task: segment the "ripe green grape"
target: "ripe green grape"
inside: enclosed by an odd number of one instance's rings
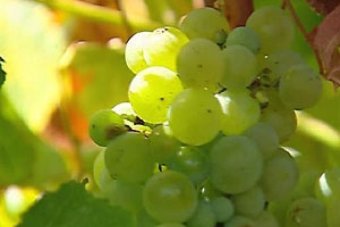
[[[145,187],[143,193],[143,202],[144,206],[149,214],[155,219],[161,222],[177,222],[181,223],[187,220],[191,217],[195,210],[197,205],[197,194],[191,181],[184,175],[180,173],[173,171],[169,170],[167,171],[158,173],[154,175],[146,182]]]
[[[224,71],[223,76],[221,80],[221,84],[230,90],[244,89],[251,84],[256,77],[257,73],[257,60],[254,54],[250,50],[243,46],[239,45],[232,45],[222,50],[223,59],[224,63]]]
[[[149,141],[145,139],[143,135],[136,133],[132,132],[128,132],[116,138],[109,143],[105,151],[105,163],[111,176],[126,181],[134,183],[142,183],[152,175],[154,167],[154,161],[151,157],[151,147]]]
[[[222,52],[217,45],[210,41],[202,38],[192,40],[183,47],[180,52],[177,59],[177,68],[179,76],[185,87],[191,87],[206,88],[215,91],[217,86],[221,79],[223,74],[224,64],[222,56]]]
[[[327,203],[326,211],[327,213],[327,220],[328,226],[326,227],[336,227],[340,226],[340,217],[339,213],[340,197],[338,196],[334,198]]]
[[[255,226],[258,227],[280,227],[278,222],[273,214],[265,210],[266,211],[262,211],[260,215],[258,215],[254,221],[255,221]]]
[[[242,90],[238,91],[226,91],[220,94],[215,95],[221,105],[223,113],[221,129],[225,135],[239,135],[251,126],[255,124],[259,120],[260,116],[260,108],[259,104],[256,99],[251,98],[246,90]]]
[[[105,152],[103,151],[101,151],[96,157],[93,166],[93,174],[94,180],[99,189],[105,193],[107,191],[109,191],[113,184],[114,180],[110,175],[105,165],[105,161],[104,156]]]
[[[135,34],[128,40],[128,41],[126,45],[125,52],[125,60],[128,67],[132,72],[137,73],[142,70],[148,67],[148,65],[145,60],[144,55],[144,51],[143,49],[147,41],[152,33],[150,32],[140,32]]]
[[[205,38],[217,43],[224,43],[219,38],[222,34],[226,34],[229,29],[228,23],[222,14],[218,11],[212,8],[208,8],[204,8],[196,9],[187,14],[185,18],[181,22],[179,26],[182,31],[191,39],[198,38]]]
[[[164,223],[156,226],[157,227],[184,227],[186,226],[180,223]]]
[[[235,213],[248,217],[253,218],[257,217],[264,209],[266,200],[265,201],[265,196],[262,190],[259,186],[255,186],[250,189],[242,193],[234,195],[231,198],[234,205],[235,211]]]
[[[218,101],[210,92],[199,89],[186,89],[178,95],[170,106],[168,117],[170,129],[171,129],[175,137],[182,142],[191,145],[200,145],[210,142],[219,132],[222,115],[222,111]]]
[[[312,197],[308,197],[304,198],[301,198],[294,201],[290,206],[287,212],[286,226],[293,227],[328,227],[327,222],[326,213],[326,209],[324,205],[318,200]]]
[[[226,42],[226,46],[239,45],[243,46],[247,48],[253,52],[255,54],[257,54],[260,48],[261,44],[260,45],[260,40],[256,32],[250,28],[241,26],[242,27],[237,27],[232,30],[228,35]]]
[[[330,169],[327,169],[320,177],[317,182],[316,187],[316,194],[320,200],[325,201],[323,202],[327,203],[331,200],[336,197],[340,198],[340,168],[334,168]]]
[[[162,66],[174,71],[176,71],[176,59],[178,54],[181,49],[188,41],[188,39],[184,33],[178,29],[174,27],[167,26],[165,27],[159,28],[155,30],[147,37],[147,41],[143,47],[145,60],[148,65],[153,66]]]
[[[210,203],[204,200],[200,200],[198,204],[195,212],[187,222],[186,222],[188,227],[214,227],[216,223],[216,217],[213,211]]]
[[[274,153],[274,154],[271,158],[266,161],[264,165],[263,174],[261,178],[260,185],[262,188],[265,195],[267,201],[272,201],[279,200],[283,198],[293,192],[294,188],[297,184],[299,175],[298,167],[295,161],[289,154],[289,153],[282,149],[281,149]]]
[[[212,148],[210,152],[211,176],[211,180],[214,187],[223,192],[233,194],[245,192],[254,186],[261,176],[263,163],[262,155],[258,150],[255,142],[243,136],[228,136],[220,139],[216,143]]]
[[[255,224],[255,222],[251,219],[250,218],[239,215],[233,217],[224,224],[224,227],[256,227]]]
[[[309,67],[306,65],[297,65],[292,67],[280,78],[279,91],[279,95],[283,103],[287,106],[293,109],[303,109],[314,106],[321,96],[322,92],[322,84],[320,76]]]
[[[256,10],[251,14],[247,20],[246,25],[255,31],[258,35],[260,39],[261,45],[261,52],[268,54],[279,50],[288,48],[291,44],[293,40],[294,36],[294,25],[291,19],[283,10],[278,7],[274,6],[267,6]]]
[[[234,214],[234,206],[230,199],[227,198],[223,196],[217,196],[212,198],[211,197],[210,201],[212,209],[216,217],[217,222],[225,222],[231,218]]]
[[[124,124],[123,118],[122,118],[116,113],[109,109],[102,109],[104,110],[100,110],[93,114],[90,120],[89,125],[89,134],[91,138],[97,145],[102,146],[106,146],[110,141],[111,140],[117,136],[127,131],[127,129]]]
[[[257,145],[264,158],[265,159],[269,158],[277,149],[279,146],[279,139],[274,129],[270,124],[263,122],[258,122],[258,123],[254,125],[248,129],[244,133],[244,135],[252,139]]]
[[[142,119],[147,122],[156,124],[157,123],[161,123],[165,121],[169,105],[171,104],[175,96],[182,90],[182,86],[180,81],[175,72],[163,67],[153,66],[155,67],[150,67],[138,73],[133,79],[130,84],[129,91],[128,93],[130,102],[134,110],[138,115]]]

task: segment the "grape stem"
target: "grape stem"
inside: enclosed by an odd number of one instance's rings
[[[319,70],[320,74],[324,74],[324,70],[323,67],[322,62],[319,55],[317,51],[314,47],[313,42],[312,33],[308,33],[305,28],[299,17],[296,12],[290,0],[282,0],[282,8],[287,8],[290,13],[291,14],[296,25],[300,31],[303,35],[305,40],[309,45],[314,52],[317,62],[319,66]]]

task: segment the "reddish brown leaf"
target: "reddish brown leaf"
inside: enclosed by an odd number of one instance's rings
[[[323,72],[322,72],[327,79],[333,81],[334,85],[340,86],[340,50],[339,52],[340,44],[340,5],[331,12],[331,13],[326,16],[322,22],[318,27],[315,33],[315,36],[313,42],[314,47],[320,59],[322,64]]]
[[[338,0],[307,0],[308,3],[313,7],[315,11],[324,15],[326,15],[335,9],[340,3],[340,1]]]
[[[238,27],[239,26],[245,25],[246,20],[253,11],[253,1],[251,0],[225,0],[224,3],[224,11],[225,15],[229,22],[230,26],[230,28]]]

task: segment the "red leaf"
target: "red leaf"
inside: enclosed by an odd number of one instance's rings
[[[336,86],[340,86],[340,25],[340,5],[331,12],[331,13],[327,15],[317,29],[314,36],[313,45],[320,59],[322,64],[323,72],[322,72],[327,79],[332,81]]]
[[[309,4],[313,7],[315,11],[324,15],[326,15],[332,11],[339,5],[340,1],[338,0],[307,0]]]

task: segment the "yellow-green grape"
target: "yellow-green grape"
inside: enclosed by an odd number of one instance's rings
[[[234,206],[230,199],[227,198],[223,196],[217,196],[212,198],[211,197],[210,201],[212,209],[216,217],[217,222],[225,222],[231,218],[234,214]]]
[[[200,38],[192,40],[183,47],[180,52],[177,59],[177,68],[179,76],[185,87],[194,87],[210,89],[210,90],[215,91],[222,77],[224,68],[224,64],[222,56],[222,52],[216,44],[211,41]]]
[[[229,26],[223,14],[215,9],[206,7],[204,8],[196,9],[187,14],[185,18],[181,22],[179,26],[182,31],[191,39],[199,38],[203,38],[208,39],[221,45],[224,42],[220,38],[221,35],[226,34],[229,29]]]
[[[127,129],[124,124],[123,118],[116,113],[114,112],[110,109],[102,109],[104,110],[100,110],[93,114],[90,120],[89,125],[89,134],[91,138],[97,145],[102,146],[106,146],[112,139],[121,134],[127,131]]]
[[[144,55],[146,63],[151,66],[162,66],[170,69],[171,70],[176,71],[176,59],[178,54],[181,49],[188,41],[187,36],[180,30],[174,27],[167,26],[165,27],[159,28],[153,31],[150,36],[147,37],[147,41],[144,46],[143,51],[144,49]]]
[[[186,222],[188,227],[214,227],[217,221],[216,222],[216,217],[211,205],[210,202],[208,202],[204,200],[200,200],[198,204],[195,212],[187,222]]]
[[[186,226],[180,223],[164,223],[156,226],[157,227],[184,227]]]
[[[174,98],[177,94],[181,92],[182,86],[180,81],[175,72],[163,67],[155,66],[144,69],[135,76],[130,84],[128,94],[130,102],[134,110],[140,118],[147,122],[157,124],[166,121],[166,116],[169,106],[172,102]]]
[[[130,127],[133,126],[136,119],[137,115],[133,109],[130,103],[128,102],[122,102],[113,107],[112,110],[113,111],[118,114],[124,119],[124,123]]]
[[[270,212],[266,210],[263,210],[260,215],[258,215],[255,219],[255,226],[258,227],[280,227],[280,226],[275,216]]]
[[[180,173],[173,171],[169,170],[167,171],[158,173],[154,175],[146,182],[143,193],[143,203],[149,215],[155,219],[163,223],[168,222],[177,222],[181,223],[187,220],[191,217],[195,210],[197,205],[197,193],[193,185],[189,179],[184,175]]]
[[[327,169],[319,178],[316,184],[316,194],[318,198],[322,201],[326,203],[330,202],[332,199],[336,198],[340,198],[340,168],[333,168],[331,169]]]
[[[210,92],[200,89],[186,89],[178,95],[170,106],[168,117],[170,129],[171,129],[175,137],[182,142],[191,145],[201,145],[210,142],[219,133],[222,115],[222,111],[218,101]]]
[[[250,97],[247,90],[241,90],[237,91],[226,91],[220,94],[217,94],[216,96],[220,103],[223,111],[223,114],[221,128],[225,135],[238,135],[240,134],[253,125],[259,120],[260,116],[260,108],[259,104],[256,99]]]
[[[243,46],[247,48],[253,52],[254,54],[258,53],[259,50],[261,45],[260,46],[260,41],[258,36],[256,32],[250,28],[241,26],[242,27],[237,27],[232,30],[228,35],[226,42],[226,46],[239,45]]]
[[[147,40],[148,40],[151,33],[152,32],[141,32],[134,34],[128,41],[126,45],[125,52],[125,57],[126,63],[128,67],[132,72],[137,73],[143,69],[147,68],[148,66],[145,60],[144,55],[144,51],[143,49],[146,44]]]
[[[238,215],[234,216],[231,219],[226,222],[225,221],[224,227],[258,227],[254,225],[256,224],[255,223],[253,219],[244,216]]]
[[[290,17],[286,13],[285,11],[278,7],[274,6],[267,6],[254,11],[249,17],[246,23],[246,26],[254,30],[258,35],[260,39],[261,45],[261,52],[268,54],[280,50],[288,48],[291,44],[293,40],[294,36],[294,25]]]
[[[93,169],[93,174],[94,180],[99,189],[104,192],[105,195],[106,193],[106,192],[110,191],[114,183],[114,180],[110,175],[105,165],[105,161],[104,156],[105,152],[104,151],[100,151],[100,152],[97,156],[94,162]]]

